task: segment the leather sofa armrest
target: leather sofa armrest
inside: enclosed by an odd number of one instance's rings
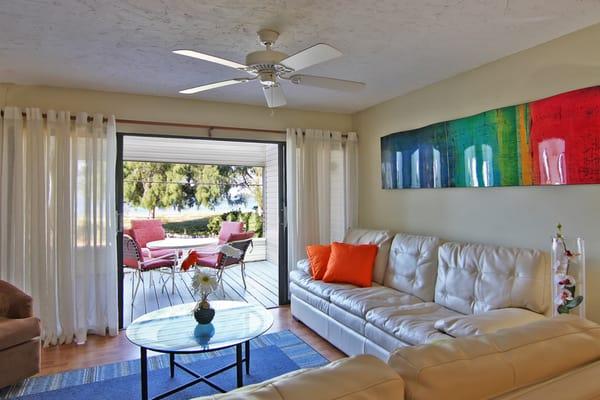
[[[296,269],[300,270],[310,275],[311,273],[310,264],[308,259],[302,259],[297,262]]]
[[[13,319],[27,318],[33,316],[33,298],[8,282],[0,280],[0,316]]]
[[[404,381],[393,369],[377,358],[367,355],[344,358],[321,367],[295,371],[257,384],[246,386],[228,393],[198,398],[194,400],[232,400],[236,399],[255,400],[358,400],[370,400],[385,399],[404,400]]]
[[[515,327],[540,320],[545,319],[544,315],[533,312],[525,309],[515,308],[505,308],[485,312],[480,314],[448,317],[439,320],[435,322],[435,328],[451,336],[456,337],[468,336],[485,334],[497,332],[498,330]]]

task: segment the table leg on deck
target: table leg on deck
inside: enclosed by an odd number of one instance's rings
[[[147,351],[145,347],[140,347],[141,374],[141,394],[142,400],[148,400],[148,385],[147,362]]]
[[[250,374],[250,341],[246,341],[245,344],[245,349],[246,367],[246,374]]]
[[[170,353],[169,355],[170,359],[170,377],[173,378],[175,373],[175,355],[174,353]]]
[[[243,372],[242,351],[242,345],[241,343],[236,345],[236,362],[237,382],[237,386],[238,388],[243,386]]]

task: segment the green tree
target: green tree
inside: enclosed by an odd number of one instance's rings
[[[184,187],[181,183],[184,177],[180,172],[173,168],[173,164],[163,163],[137,162],[124,162],[124,198],[130,204],[137,207],[142,207],[150,211],[152,217],[154,218],[156,213],[156,208],[174,207],[180,210],[186,206],[186,195]]]
[[[247,203],[248,192],[255,196],[260,209],[262,211],[262,167],[249,167],[218,165],[203,165],[126,161],[124,165],[124,198],[131,205],[148,209],[154,219],[157,208],[163,208],[172,207],[178,210],[195,206],[203,206],[213,210],[220,202],[224,201],[233,206]]]

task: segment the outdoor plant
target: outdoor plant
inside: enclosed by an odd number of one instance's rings
[[[557,226],[557,231],[555,237],[560,245],[560,252],[557,257],[556,264],[553,269],[556,271],[555,279],[555,283],[558,287],[558,291],[555,300],[558,313],[563,314],[567,314],[581,304],[584,296],[576,295],[576,282],[573,276],[569,275],[570,262],[581,254],[575,253],[568,249],[562,231],[562,226],[559,222]]]

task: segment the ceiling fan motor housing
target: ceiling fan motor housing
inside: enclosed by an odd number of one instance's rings
[[[262,85],[267,86],[272,86],[276,84],[277,77],[294,71],[292,69],[280,64],[281,61],[288,57],[288,55],[282,52],[272,50],[269,48],[266,50],[258,51],[250,53],[246,56],[247,71],[257,74]]]

